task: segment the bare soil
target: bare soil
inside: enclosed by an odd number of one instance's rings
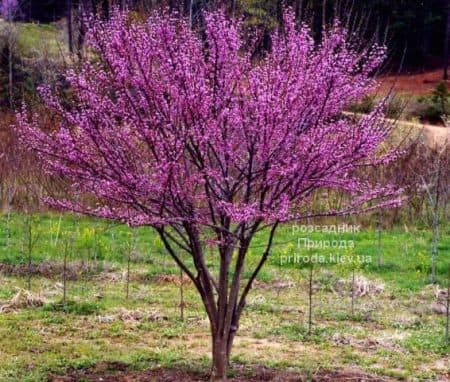
[[[394,92],[399,93],[415,95],[428,95],[433,89],[443,78],[443,70],[441,69],[417,73],[409,73],[397,75],[389,75],[380,77],[382,91],[388,91],[392,89]],[[450,86],[450,82],[448,80],[446,84]]]
[[[0,263],[0,273],[8,276],[25,277],[30,274],[34,276],[44,277],[50,279],[61,279],[64,272],[64,267],[63,263],[51,261],[44,261],[40,263],[32,263],[31,265],[25,264],[10,264]],[[66,265],[66,278],[69,280],[77,280],[82,276],[95,273],[100,271],[95,266],[82,262],[73,262]]]
[[[165,369],[159,368],[136,372],[129,370],[125,364],[117,363],[101,363],[91,368],[80,370],[74,370],[63,376],[49,375],[48,382],[76,382],[80,381],[101,382],[187,382],[210,381],[208,374],[192,372],[180,369]],[[305,374],[301,374],[287,371],[271,369],[260,366],[252,369],[242,369],[234,370],[236,375],[228,379],[231,382],[259,382],[263,381],[272,382],[301,382],[305,381],[322,382],[387,382],[392,380],[369,375],[356,370],[328,371],[321,371],[308,378]]]

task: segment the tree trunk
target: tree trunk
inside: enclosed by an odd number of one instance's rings
[[[9,102],[11,110],[14,110],[13,91],[14,87],[13,86],[13,62],[12,47],[10,44],[8,51],[8,83],[9,91],[8,89],[9,95]]]
[[[183,277],[183,271],[184,270],[180,269],[180,284],[179,288],[180,294],[180,318],[181,322],[184,322],[184,311],[185,303],[184,296]]]
[[[327,21],[326,10],[327,4],[326,0],[322,0],[322,31],[325,31],[326,27],[326,19]]]
[[[67,15],[67,23],[68,39],[69,51],[72,55],[74,51],[73,46],[73,27],[72,6],[72,0],[68,0],[66,1]]]
[[[355,264],[353,263],[352,273],[352,277],[351,294],[351,311],[352,319],[355,315],[354,305],[355,301]]]
[[[446,310],[446,320],[445,337],[448,343],[449,341],[450,343],[450,270],[448,271],[447,286],[447,291]]]
[[[299,24],[302,22],[303,12],[303,1],[305,0],[297,0],[296,9],[296,19]]]
[[[309,306],[308,317],[308,335],[311,335],[312,331],[312,324],[313,326],[312,318],[313,304],[312,300],[313,292],[313,265],[311,262],[310,267],[309,278],[308,299]]]
[[[102,15],[106,21],[107,20],[109,19],[110,8],[109,10],[109,0],[103,0],[102,3]]]
[[[26,218],[27,245],[28,259],[28,279],[27,286],[28,284],[28,289],[30,292],[32,288],[31,281],[32,275],[31,271],[32,265],[32,258],[33,236],[32,223],[31,219],[28,215]]]
[[[67,299],[67,266],[68,246],[68,242],[65,243],[64,253],[63,272],[63,299],[62,301],[64,305],[66,305]]]
[[[432,205],[433,211],[433,226],[432,249],[431,248],[432,257],[431,282],[434,283],[436,279],[436,263],[438,252],[439,223],[439,215],[440,193],[440,189],[441,167],[441,160],[438,156],[438,166],[436,178],[435,195],[433,206]]]
[[[14,93],[13,72],[14,68],[13,63],[13,51],[15,43],[15,38],[13,28],[13,23],[10,17],[9,24],[8,29],[9,27],[8,36],[8,87],[9,105],[12,111],[14,109]]]
[[[431,278],[431,282],[434,283],[436,279],[436,266],[437,252],[438,234],[439,226],[438,211],[438,207],[435,207],[433,211],[433,229],[432,234],[433,232],[432,241],[432,248],[431,253],[432,251]]]
[[[218,382],[223,382],[227,381],[227,373],[229,361],[229,357],[227,349],[227,339],[223,336],[213,336],[212,357],[212,370],[211,381]]]
[[[381,238],[382,228],[381,220],[380,211],[377,211],[377,223],[376,221],[377,227],[377,264],[379,268],[383,263],[382,250]]]
[[[80,61],[84,60],[83,59],[83,48],[85,37],[86,32],[83,18],[85,14],[88,10],[84,3],[80,1],[78,11],[78,33],[77,50],[77,54]],[[93,14],[95,15],[95,10],[92,10]]]
[[[193,21],[194,13],[193,15],[194,9],[194,0],[190,0],[189,3],[189,22],[190,28],[193,28]]]
[[[230,14],[231,12],[231,17],[234,17],[236,12],[236,0],[231,0],[231,5],[230,7],[231,9]]]
[[[241,281],[241,276],[244,269],[245,259],[252,238],[260,224],[259,220],[249,230],[248,236],[244,236],[245,226],[241,230],[238,244],[228,236],[221,239],[224,244],[218,244],[218,250],[220,257],[220,266],[218,278],[213,277],[205,261],[205,254],[200,237],[200,233],[197,226],[184,223],[183,228],[186,235],[185,241],[189,242],[189,247],[185,250],[192,255],[195,267],[195,272],[191,271],[179,256],[176,250],[172,246],[173,239],[170,233],[166,231],[164,227],[155,227],[168,253],[182,270],[190,278],[200,295],[210,323],[212,342],[212,366],[211,381],[226,381],[230,355],[234,338],[237,332],[241,315],[244,308],[247,295],[252,288],[252,284],[271,252],[273,240],[278,223],[273,224],[269,234],[269,239],[265,250],[247,282],[242,286]],[[231,276],[231,269],[234,251],[237,247],[239,243],[236,261],[233,268],[235,273]],[[230,226],[225,226],[227,232]]]
[[[449,55],[450,33],[450,0],[446,0],[447,19],[446,24],[445,38],[444,41],[445,41],[444,46],[444,80],[448,80],[449,78],[448,69],[449,71]]]
[[[283,17],[283,1],[281,0],[277,0],[276,5],[276,13],[278,22],[281,28],[282,27],[283,27],[284,22]]]

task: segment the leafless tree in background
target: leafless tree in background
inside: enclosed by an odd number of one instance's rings
[[[446,3],[446,26],[444,42],[444,80],[448,80],[449,78],[448,70],[449,68],[449,52],[450,46],[449,48],[450,40],[450,0],[444,0]]]
[[[431,208],[432,222],[431,266],[431,271],[430,280],[432,283],[436,282],[436,268],[438,256],[439,227],[440,223],[440,216],[442,212],[446,214],[446,207],[449,197],[449,183],[450,181],[448,169],[450,168],[450,146],[448,142],[444,142],[441,146],[430,149],[427,162],[428,171],[423,171],[418,174],[422,184],[422,188],[426,193]]]

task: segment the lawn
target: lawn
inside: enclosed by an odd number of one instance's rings
[[[40,300],[39,305],[5,310],[0,315],[0,381],[37,381],[58,380],[59,376],[107,365],[107,369],[129,370],[137,373],[148,368],[163,367],[208,372],[209,363],[209,327],[199,297],[185,276],[181,284],[179,271],[164,252],[161,242],[149,228],[130,229],[122,225],[70,215],[40,214],[28,219],[21,214],[1,215],[0,250],[0,305],[6,306],[21,288],[27,288],[30,281],[32,295]],[[322,224],[309,233],[307,227],[284,226],[280,229],[269,261],[260,274],[247,303],[233,352],[231,374],[244,370],[251,374],[257,365],[301,373],[310,377],[320,370],[354,369],[394,380],[444,380],[449,377],[450,347],[444,340],[445,315],[436,315],[430,307],[435,301],[435,291],[446,284],[445,270],[450,266],[450,234],[446,226],[441,231],[437,272],[439,285],[429,285],[431,231],[399,228],[379,232],[359,227],[355,232],[332,232]],[[348,289],[339,289],[339,285],[348,285],[353,273],[368,286],[365,295],[355,297],[353,313]],[[313,330],[308,334],[308,312],[309,258],[324,259],[313,266]],[[248,270],[263,250],[265,234],[260,233],[253,244],[248,261]],[[61,304],[63,289],[64,257],[66,257],[67,301]],[[29,242],[31,246],[32,278],[28,276]],[[180,283],[184,294],[184,311],[181,319]],[[216,256],[209,250],[208,263],[216,264]],[[332,262],[338,258],[364,261]],[[126,293],[126,279],[130,279],[128,299]]]

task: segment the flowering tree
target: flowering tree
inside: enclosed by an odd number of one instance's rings
[[[398,192],[391,187],[371,184],[357,176],[365,166],[379,166],[396,156],[390,153],[381,156],[379,147],[391,130],[382,120],[382,106],[359,120],[346,119],[340,114],[348,105],[373,90],[375,83],[369,76],[383,60],[385,50],[376,46],[359,51],[350,43],[346,31],[338,25],[324,35],[320,44],[315,44],[307,27],[297,28],[291,11],[285,12],[283,30],[272,32],[271,51],[254,63],[251,50],[243,48],[242,22],[227,18],[222,11],[205,13],[205,33],[201,35],[190,29],[187,21],[168,14],[155,13],[144,23],[130,23],[125,14],[115,13],[109,21],[94,21],[86,39],[96,59],[84,62],[78,71],[68,71],[67,78],[72,90],[70,100],[47,88],[40,90],[49,111],[58,117],[60,124],[54,131],[41,130],[38,116],[30,117],[25,109],[18,116],[24,143],[38,154],[49,171],[71,181],[73,197],[48,199],[52,205],[64,209],[138,225],[151,226],[157,231],[168,253],[192,281],[200,295],[209,318],[212,337],[213,374],[216,379],[225,379],[230,352],[247,296],[258,273],[270,254],[276,230],[280,223],[298,220],[306,217],[354,213],[370,207],[377,208],[398,203]],[[310,199],[318,189],[345,191],[351,195],[350,202],[341,210],[311,210]],[[242,277],[248,250],[254,236],[259,230],[267,230],[267,245],[247,280]],[[218,260],[218,273],[209,267],[210,260]],[[216,254],[207,254],[207,245],[217,248]]]

